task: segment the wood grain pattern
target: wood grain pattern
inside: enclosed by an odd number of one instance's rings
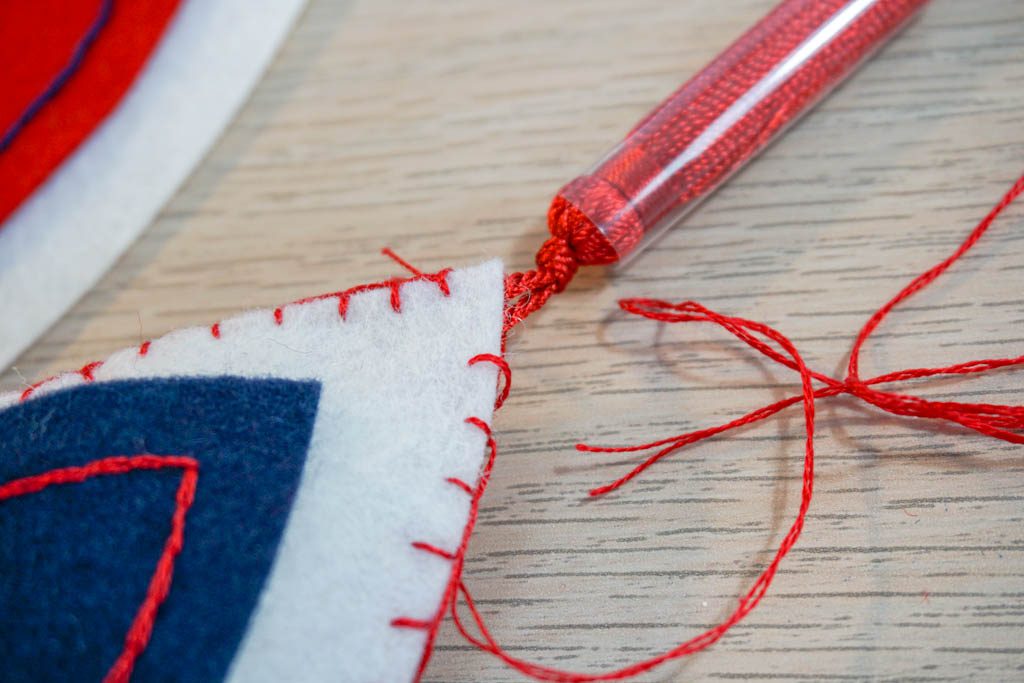
[[[669,647],[723,618],[768,558],[796,512],[803,436],[799,412],[676,455],[618,494],[592,502],[584,492],[625,472],[631,459],[575,453],[574,442],[630,443],[719,422],[795,391],[793,374],[766,365],[710,328],[659,328],[612,312],[621,296],[684,297],[774,325],[792,337],[814,368],[839,373],[854,334],[867,316],[908,278],[945,256],[1021,172],[1024,159],[1024,4],[1018,0],[935,0],[924,16],[852,80],[667,238],[623,272],[586,272],[510,341],[515,390],[495,424],[502,450],[465,571],[495,634],[517,654],[561,667],[592,671],[618,666]],[[510,269],[526,268],[545,233],[543,218],[551,194],[620,137],[634,121],[764,12],[771,0],[444,2],[314,2],[246,107],[208,158],[114,270],[1,378],[5,390],[175,328],[395,274],[377,250],[387,244],[426,270],[502,256]],[[1020,680],[1024,673],[1024,455],[1020,448],[940,427],[884,417],[845,398],[820,405],[818,481],[809,524],[761,608],[710,651],[660,670],[644,680]],[[1024,321],[1024,207],[1017,205],[951,275],[892,315],[864,354],[865,373],[1022,352]],[[427,677],[431,681],[516,681],[521,677],[465,645],[446,623]],[[921,394],[1021,402],[1020,374],[1003,373],[980,379],[924,383]]]

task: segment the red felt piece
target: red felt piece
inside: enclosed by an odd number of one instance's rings
[[[0,153],[0,223],[4,220],[74,151],[113,110],[135,80],[169,24],[180,0],[151,0],[147,2],[115,2],[110,17],[71,78],[22,129],[7,149]],[[100,0],[22,0],[0,3],[0,131],[5,131],[68,63],[74,49],[94,21],[100,9]]]

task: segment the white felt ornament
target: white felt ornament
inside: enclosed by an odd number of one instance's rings
[[[469,363],[475,356],[500,354],[503,316],[503,273],[497,260],[479,266],[327,295],[277,309],[251,312],[210,327],[185,329],[120,352],[79,372],[57,376],[25,392],[0,396],[0,406],[16,406],[85,384],[137,378],[229,376],[313,380],[320,384],[320,398],[300,485],[270,571],[226,677],[229,681],[412,681],[425,660],[454,575],[454,557],[461,545],[472,499],[469,489],[477,482],[486,452],[487,432],[466,419],[489,425],[496,396],[497,370],[490,362]],[[186,521],[183,547],[188,548],[189,529]],[[158,613],[153,637],[161,637]],[[202,468],[196,497],[203,494]],[[174,600],[173,582],[166,600]]]

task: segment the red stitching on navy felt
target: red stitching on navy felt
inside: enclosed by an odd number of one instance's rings
[[[512,381],[511,370],[504,358],[493,354],[486,353],[484,354],[479,354],[470,359],[467,363],[471,366],[481,362],[488,362],[494,364],[501,372],[504,378],[504,385],[500,393],[495,402],[495,410],[500,409],[509,395]]]
[[[175,559],[183,546],[185,518],[194,498],[198,476],[198,462],[193,458],[182,456],[160,456],[144,454],[135,456],[114,456],[94,461],[82,466],[55,469],[39,474],[12,480],[0,485],[0,501],[38,492],[52,485],[80,483],[94,476],[123,474],[135,470],[152,470],[166,468],[180,468],[184,470],[176,496],[176,506],[172,517],[171,530],[149,584],[146,595],[135,616],[126,635],[122,651],[104,678],[104,683],[127,683],[136,660],[148,644],[156,615],[170,589]]]

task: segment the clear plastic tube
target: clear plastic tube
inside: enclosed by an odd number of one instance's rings
[[[711,63],[656,108],[586,174],[568,183],[558,196],[580,211],[606,238],[620,261],[642,248],[681,219],[851,73],[913,18],[928,0],[785,0]]]

